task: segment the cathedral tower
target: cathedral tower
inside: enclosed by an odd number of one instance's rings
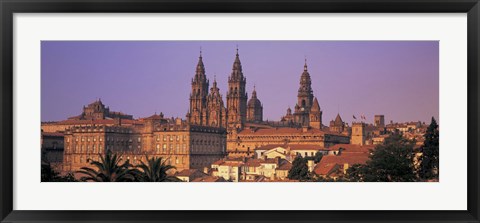
[[[311,87],[311,80],[310,75],[308,71],[306,60],[305,61],[304,70],[301,76],[300,81],[300,86],[298,90],[297,101],[295,108],[294,118],[296,123],[306,126],[310,125],[309,124],[309,113],[313,103],[313,91]]]
[[[228,79],[227,105],[228,118],[227,122],[229,128],[235,128],[242,129],[244,124],[246,120],[247,100],[247,95],[245,87],[246,83],[246,79],[243,75],[241,62],[240,61],[238,51],[238,47],[237,50],[235,60],[232,68],[232,72]]]
[[[255,86],[254,87],[254,91],[253,89],[252,95],[249,101],[248,100],[247,111],[247,121],[252,122],[262,122],[263,120],[263,105],[262,105],[260,100],[257,97]]]
[[[226,109],[223,102],[222,96],[218,87],[217,86],[216,78],[214,78],[214,80],[213,85],[207,98],[207,103],[208,119],[207,123],[209,126],[216,127],[221,127],[226,128]]]
[[[205,73],[205,68],[203,63],[201,51],[200,52],[200,56],[196,68],[196,72],[194,77],[191,82],[192,90],[190,96],[190,109],[187,114],[187,118],[189,123],[199,125],[207,125],[207,113],[206,108],[209,83]]]

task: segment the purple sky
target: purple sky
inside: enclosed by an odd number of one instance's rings
[[[207,76],[212,84],[215,74],[225,102],[227,79],[230,74],[235,55],[235,48],[238,43],[244,75],[247,79],[247,88],[249,97],[255,83],[258,96],[264,106],[264,119],[279,120],[289,106],[294,109],[300,77],[303,70],[304,58],[307,57],[309,70],[312,80],[312,87],[323,111],[323,123],[328,124],[339,112],[344,121],[352,122],[352,115],[359,116],[364,114],[371,123],[375,114],[385,114],[385,122],[424,121],[428,123],[433,115],[438,121],[439,111],[439,43],[435,41],[43,41],[41,47],[41,121],[63,120],[68,117],[80,114],[83,106],[99,98],[112,110],[132,114],[135,118],[148,116],[156,112],[163,112],[167,117],[176,116],[184,118],[188,108],[188,99],[191,87],[190,80],[194,76],[200,47],[202,47]]]

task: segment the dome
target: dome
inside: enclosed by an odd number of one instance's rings
[[[248,107],[260,107],[262,106],[260,100],[257,98],[251,98],[248,102]]]
[[[247,106],[250,107],[260,107],[262,106],[260,101],[257,97],[255,86],[254,85],[254,89],[252,93],[252,97],[248,102]]]

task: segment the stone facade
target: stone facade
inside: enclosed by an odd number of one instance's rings
[[[110,126],[101,125],[97,126],[78,126],[67,129],[65,135],[64,171],[74,171],[89,165],[89,160],[98,160],[100,155],[104,155],[108,149],[122,155],[122,160],[129,160],[133,164],[140,164],[139,160],[146,161],[146,156],[150,157],[163,157],[167,163],[175,166],[177,171],[188,169],[201,169],[204,167],[208,167],[215,161],[224,157],[226,149],[226,129],[220,128],[192,125],[179,119],[175,120],[166,120],[156,115],[150,117],[143,119],[143,125],[135,126],[124,126],[120,125]]]
[[[361,146],[365,145],[367,136],[366,131],[366,124],[362,122],[354,122],[352,123],[351,142],[349,143],[356,145],[361,145]]]
[[[132,120],[134,116],[118,112],[110,111],[109,107],[107,107],[102,103],[101,99],[99,99],[94,102],[88,105],[83,107],[83,112],[78,116],[71,117],[68,119],[87,120],[92,120],[111,119],[118,118],[123,119],[127,119]]]
[[[326,148],[339,143],[349,143],[350,137],[344,135],[308,127],[296,128],[287,127],[273,128],[253,128],[244,129],[239,132],[230,132],[227,138],[227,151],[234,156],[248,156],[257,148],[267,145],[277,145],[296,144],[320,146]]]
[[[348,134],[348,129],[347,125],[343,121],[339,114],[338,113],[335,119],[335,120],[330,121],[329,130],[333,132],[340,133]]]
[[[228,86],[226,98],[226,108],[223,104],[222,96],[219,92],[215,79],[212,87],[208,93],[209,81],[205,72],[205,67],[201,53],[196,67],[196,71],[191,83],[190,108],[186,117],[190,124],[206,126],[223,127],[227,129],[227,150],[230,156],[251,157],[255,148],[269,144],[296,143],[314,145],[325,147],[338,143],[348,143],[350,139],[339,132],[327,132],[323,130],[322,113],[318,100],[313,94],[311,85],[312,81],[305,60],[304,69],[300,77],[300,82],[294,114],[289,107],[286,115],[278,122],[263,122],[263,105],[257,96],[257,92],[255,86],[250,99],[247,104],[248,96],[246,92],[246,79],[242,70],[242,66],[237,49],[231,73],[228,79]]]
[[[384,128],[385,126],[385,119],[384,115],[375,115],[374,118],[374,125],[375,127]]]

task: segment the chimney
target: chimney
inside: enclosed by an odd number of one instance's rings
[[[208,167],[204,167],[203,170],[204,173],[208,175],[209,174],[209,170]]]
[[[308,171],[311,172],[312,172],[314,168],[314,161],[313,160],[309,160],[307,161]]]

